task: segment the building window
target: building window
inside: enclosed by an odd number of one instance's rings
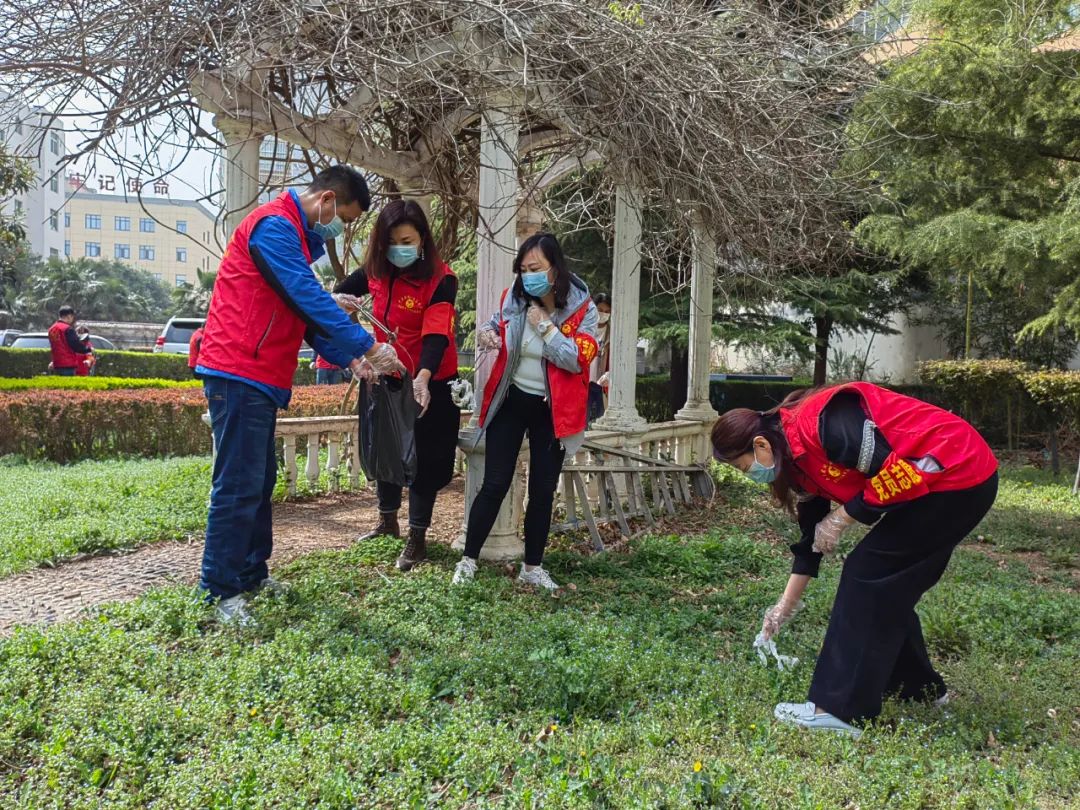
[[[64,245],[64,256],[71,256],[71,245],[70,241],[65,240]]]
[[[59,231],[59,212],[54,209],[50,209],[49,224],[51,231]]]
[[[182,287],[187,286],[186,274],[177,273],[175,277],[175,287]]]
[[[64,212],[64,228],[71,228],[71,216],[70,212]]]
[[[159,281],[159,282],[163,280],[163,274],[158,272],[154,272],[150,274],[155,280]]]
[[[97,214],[85,214],[84,224],[86,229],[101,229],[101,215]]]
[[[86,242],[84,248],[84,255],[87,257],[100,257],[101,253],[101,247],[100,243],[94,242]]]
[[[114,229],[117,231],[124,231],[126,232],[131,230],[131,221],[130,217],[115,216],[114,219]]]
[[[17,198],[14,202],[14,214],[17,216],[21,214],[23,210],[23,202]]]
[[[50,132],[50,151],[55,155],[60,155],[62,150],[61,147],[62,142],[60,134],[56,132]]]
[[[147,233],[151,233],[155,232],[155,226],[156,224],[154,220],[149,218],[140,218],[140,232]]]
[[[131,255],[130,244],[124,244],[116,243],[114,246],[114,257],[117,259],[130,259]]]
[[[14,130],[16,134],[23,135],[23,122],[17,119],[14,123]]]
[[[49,184],[51,192],[58,192],[59,186],[58,177],[54,174],[50,179]]]
[[[187,263],[187,248],[176,248],[176,261],[178,262]]]
[[[187,221],[183,220],[177,220],[176,225],[176,229],[178,233],[186,234],[188,231],[187,225]]]
[[[153,245],[139,245],[139,260],[152,261],[155,259],[155,249]]]
[[[50,248],[50,258],[59,258],[59,253],[58,249],[54,248]]]

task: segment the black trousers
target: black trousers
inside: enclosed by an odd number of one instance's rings
[[[962,491],[929,494],[896,511],[886,514],[846,558],[828,627],[810,687],[808,700],[847,723],[878,716],[885,696],[894,694],[903,699],[932,699],[945,695],[945,683],[930,662],[915,605],[940,579],[956,546],[974,529],[990,509],[997,494],[998,478],[996,473],[984,483]]]
[[[452,480],[460,422],[460,409],[453,403],[448,380],[433,381],[429,383],[431,402],[427,413],[416,422],[415,433],[417,460],[417,475],[409,489],[409,524],[410,528],[429,529],[438,492]],[[378,505],[380,512],[397,513],[402,502],[402,487],[380,480],[377,484]]]
[[[486,458],[483,484],[473,503],[468,517],[464,555],[476,560],[493,526],[502,503],[511,486],[519,452],[526,433],[529,437],[530,455],[527,504],[524,521],[525,564],[541,565],[550,529],[554,496],[565,452],[555,435],[550,407],[543,397],[528,394],[511,385],[507,398],[486,430]]]

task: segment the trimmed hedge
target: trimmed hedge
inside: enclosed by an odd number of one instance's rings
[[[192,380],[192,375],[187,363],[187,355],[166,353],[154,353],[105,350],[95,352],[98,361],[95,372],[97,376],[137,379],[161,379],[181,381]],[[0,348],[0,378],[29,378],[46,374],[51,357],[50,349],[20,349]],[[294,379],[294,385],[304,385],[313,384],[315,375],[310,360],[301,357]]]
[[[185,387],[94,391],[33,389],[0,395],[0,455],[15,454],[32,459],[45,459],[60,462],[128,456],[151,457],[208,454],[211,450],[210,429],[202,420],[206,402],[201,389]],[[309,416],[338,414],[347,385],[331,386],[303,386],[295,389],[290,407],[282,416]]]
[[[37,389],[72,390],[100,391],[109,390],[167,388],[198,388],[202,385],[201,381],[190,379],[183,381],[151,378],[147,379],[140,379],[92,376],[83,377],[55,376],[40,376],[29,378],[0,378],[0,393]]]

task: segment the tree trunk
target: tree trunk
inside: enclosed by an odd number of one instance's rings
[[[670,376],[671,382],[670,393],[671,413],[675,414],[686,404],[689,372],[689,364],[688,349],[680,349],[676,344],[671,343],[671,359]]]
[[[815,316],[815,356],[813,380],[813,386],[820,386],[825,384],[827,376],[827,363],[830,333],[833,325],[833,319],[831,315]]]

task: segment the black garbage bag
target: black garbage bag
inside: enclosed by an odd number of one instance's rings
[[[419,409],[413,395],[411,378],[382,377],[377,386],[359,381],[359,426],[361,467],[369,481],[382,481],[405,487],[410,486],[416,476],[417,468],[415,441],[415,423]]]

